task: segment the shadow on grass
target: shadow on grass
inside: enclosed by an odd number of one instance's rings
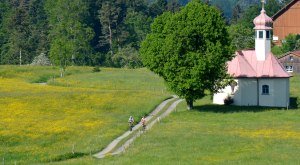
[[[228,113],[245,112],[261,112],[273,110],[286,110],[286,108],[270,107],[252,106],[243,106],[225,105],[220,105],[206,104],[208,105],[195,106],[194,109],[195,111],[204,112],[222,113]]]
[[[290,105],[291,109],[297,109],[298,107],[298,97],[290,97]]]
[[[207,112],[222,113],[226,113],[245,112],[261,112],[273,110],[286,110],[286,108],[280,107],[269,107],[251,106],[241,106],[227,105],[223,105],[205,104],[207,105],[195,106],[193,110],[201,112]],[[296,110],[298,107],[297,99],[294,99],[289,108],[291,110]]]
[[[261,112],[273,110],[286,110],[286,107],[271,107],[253,106],[243,106],[225,105],[208,104],[204,104],[204,105],[195,106],[193,110],[195,111],[204,112],[223,113],[245,112]],[[298,97],[290,97],[290,103],[289,110],[297,110],[300,103]]]
[[[59,155],[49,160],[43,161],[48,163],[51,162],[56,162],[63,161],[76,158],[82,157],[90,154],[84,153],[76,152],[74,153],[68,153],[61,155]]]

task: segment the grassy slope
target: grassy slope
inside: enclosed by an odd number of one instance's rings
[[[152,164],[253,164],[300,164],[300,159],[298,155],[300,151],[300,113],[299,109],[286,110],[273,108],[245,107],[224,106],[210,105],[211,100],[207,97],[196,102],[196,110],[186,112],[184,103],[179,106],[177,111],[157,125],[151,130],[136,140],[132,146],[122,155],[98,160],[88,157],[63,162],[58,164]],[[300,98],[300,76],[296,76],[291,79],[291,96]]]
[[[128,116],[132,115],[137,118],[151,111],[151,109],[165,98],[170,95],[165,89],[162,80],[145,69],[130,70],[122,69],[103,69],[98,73],[91,73],[92,68],[86,67],[72,67],[68,68],[66,77],[62,79],[58,78],[48,78],[58,75],[58,69],[51,67],[30,67],[0,66],[0,154],[1,162],[4,157],[5,163],[20,163],[24,164],[62,159],[73,155],[72,150],[78,155],[93,153],[106,146],[111,140],[119,135],[127,129],[127,124]],[[34,84],[31,82],[43,82],[48,80],[49,85]]]

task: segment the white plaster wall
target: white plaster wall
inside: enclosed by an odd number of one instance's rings
[[[287,107],[289,104],[289,96],[290,98],[289,89],[289,78],[280,78],[262,79],[258,79],[254,78],[252,79],[246,78],[236,79],[237,85],[235,88],[233,94],[231,88],[232,87],[228,86],[221,90],[213,96],[213,104],[224,104],[224,99],[229,95],[233,97],[234,101],[233,105],[244,106],[255,106],[259,104],[259,106],[283,107]],[[262,85],[269,85],[269,95],[262,95]],[[259,88],[256,87],[258,82]]]
[[[260,61],[264,61],[267,57],[271,50],[271,41],[270,39],[266,39],[266,32],[264,29],[263,32],[263,38],[258,38],[258,36],[257,37],[256,35],[255,42],[255,49],[257,57],[258,60]],[[259,34],[259,31],[262,31],[263,30],[261,30],[257,31],[257,35],[260,35]]]
[[[224,99],[230,95],[231,95],[232,91],[230,86],[227,86],[223,89],[219,90],[219,92],[214,94],[213,98],[213,102],[214,104],[218,104],[223,105],[224,103]]]
[[[239,79],[238,82],[238,86],[239,86],[237,90],[234,95],[234,105],[245,106],[252,106],[257,105],[257,83],[256,79],[244,78],[246,79]]]
[[[230,85],[221,90],[213,96],[213,103],[216,104],[224,104],[224,99],[229,96],[232,96],[234,101],[233,105],[246,106],[250,106],[257,105],[257,83],[256,79],[252,79],[246,78],[245,79],[241,78],[242,79],[236,79],[237,85],[234,89],[233,93]]]
[[[274,78],[270,79],[260,79],[259,82],[259,90],[260,94],[259,105],[262,106],[282,107],[287,107],[289,104],[289,79],[287,78]],[[262,95],[262,85],[269,85],[269,95]]]

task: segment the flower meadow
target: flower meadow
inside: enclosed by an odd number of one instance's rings
[[[120,69],[102,68],[101,72],[93,73],[91,67],[69,67],[65,77],[59,78],[59,68],[53,67],[13,66],[0,66],[0,160],[7,164],[24,164],[53,162],[85,155],[90,155],[102,149],[113,139],[128,129],[127,122],[129,116],[132,115],[137,119],[149,112],[164,99],[171,95],[166,91],[163,81],[158,77],[145,69]]]

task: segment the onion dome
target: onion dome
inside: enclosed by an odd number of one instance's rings
[[[271,25],[273,22],[272,17],[271,19],[268,15],[267,16],[265,11],[263,8],[261,11],[261,14],[254,19],[253,23],[255,24],[255,28],[253,29],[258,30],[265,30],[272,29]]]

